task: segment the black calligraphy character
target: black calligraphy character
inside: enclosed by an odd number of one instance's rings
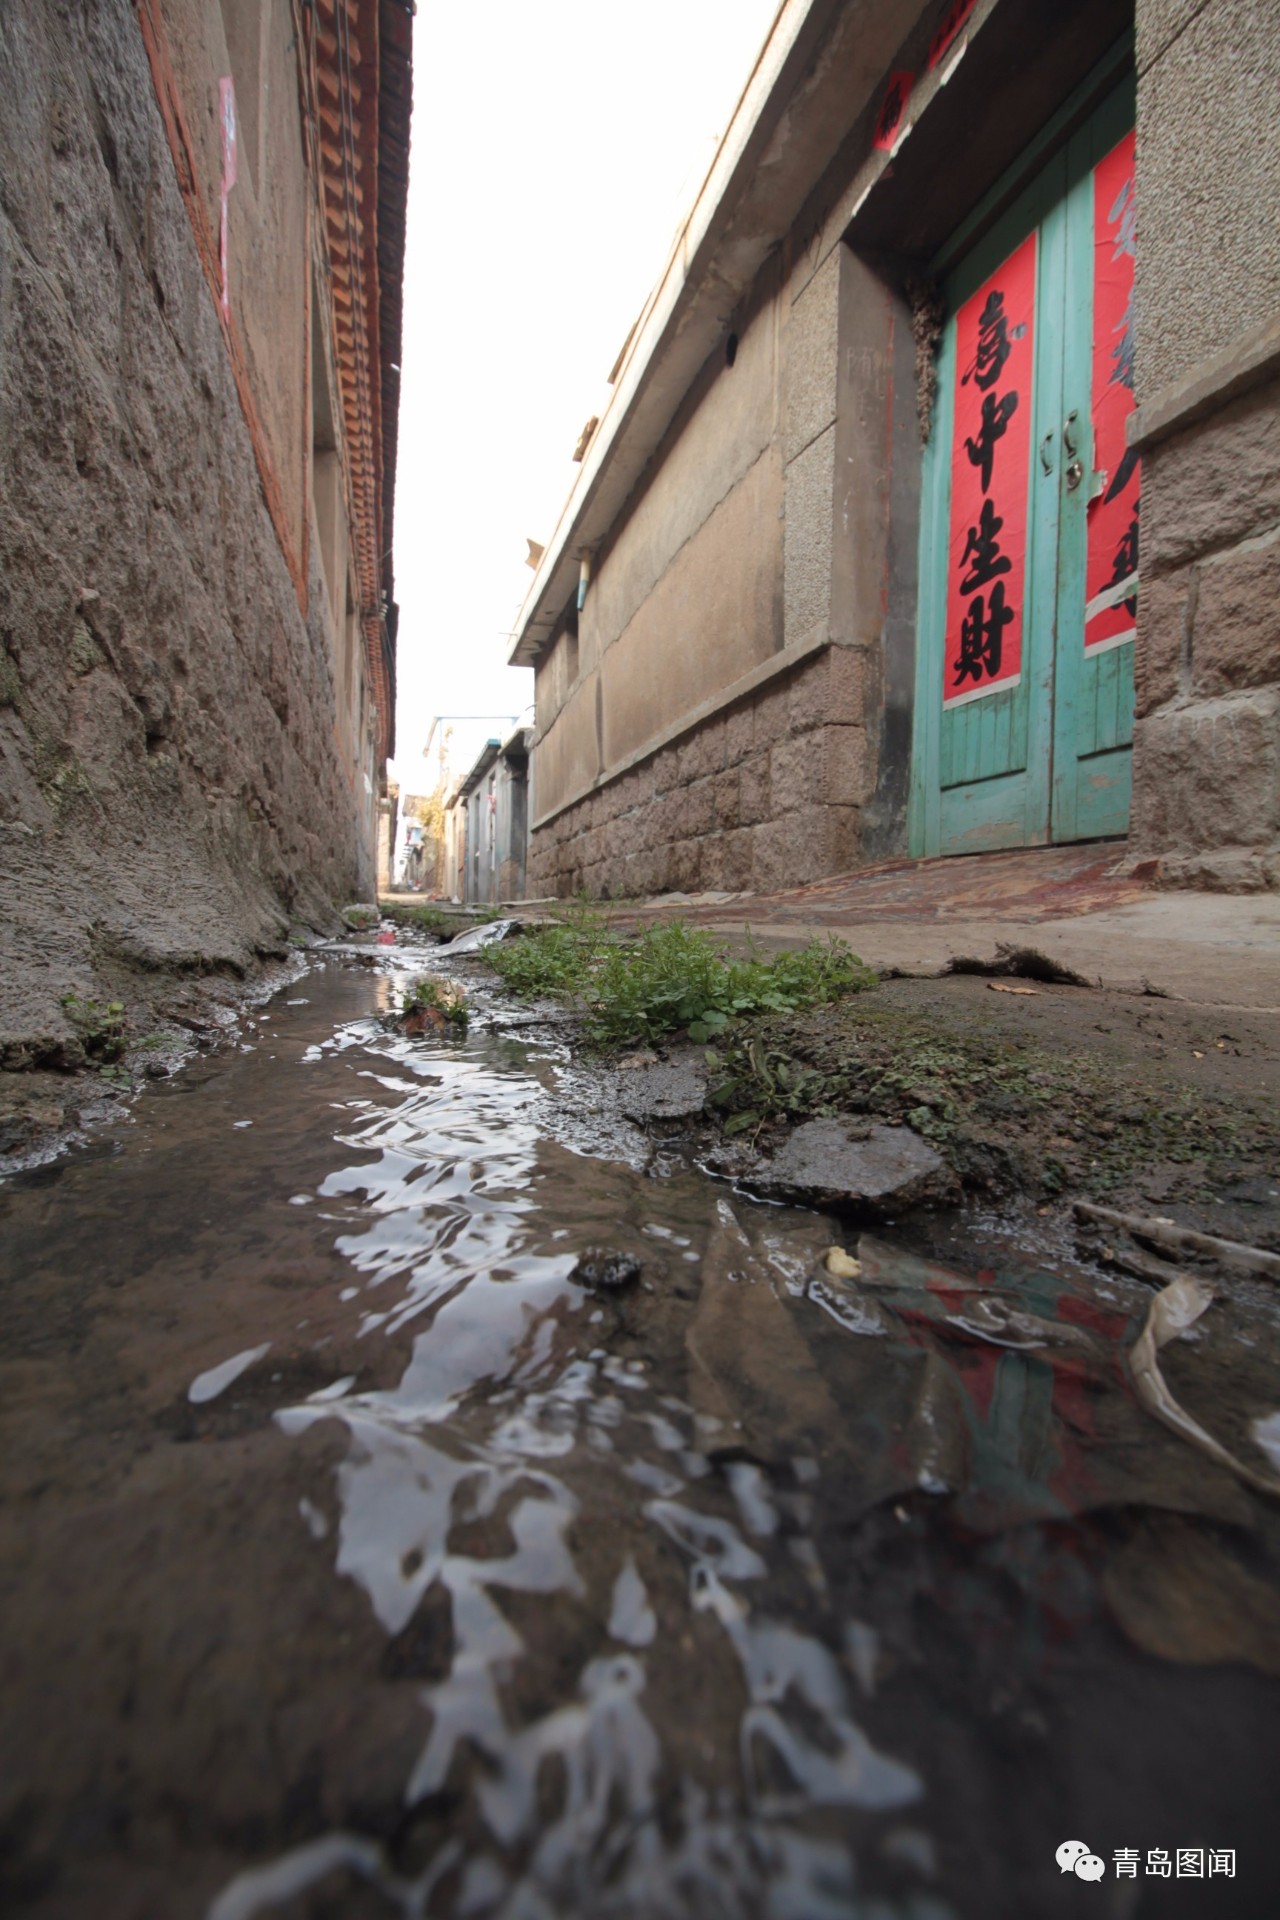
[[[1121,320],[1112,331],[1121,336],[1109,354],[1114,367],[1107,384],[1123,386],[1133,393],[1135,385],[1135,366],[1136,344],[1133,300],[1131,295]]]
[[[1139,499],[1135,504],[1133,516],[1115,551],[1111,576],[1105,584],[1107,588],[1122,585],[1138,572],[1139,525],[1138,510],[1140,503]],[[1122,603],[1129,614],[1136,617],[1137,599],[1134,595],[1126,598]]]
[[[884,144],[889,144],[899,124],[905,103],[905,91],[900,81],[894,80],[890,86],[882,106],[877,136],[879,141]]]
[[[971,372],[975,385],[984,392],[993,386],[1003,370],[1012,351],[1012,343],[1001,289],[993,289],[988,297],[978,321],[978,336],[975,364]],[[962,384],[968,384],[970,373],[963,375]]]
[[[944,53],[972,8],[974,0],[956,0],[947,12],[934,35],[929,47],[928,64],[931,69]]]
[[[976,685],[981,685],[983,678],[996,679],[1001,670],[1004,629],[1014,620],[1014,610],[1006,606],[1004,582],[999,580],[986,599],[980,593],[970,602],[961,626],[959,655],[956,665],[954,685],[958,687],[971,676]]]
[[[965,445],[970,462],[980,469],[983,494],[989,493],[995,445],[1004,436],[1011,418],[1020,403],[1017,391],[998,397],[990,392],[984,395],[978,439],[966,437]]]
[[[1004,524],[1003,518],[996,513],[990,498],[984,498],[977,525],[969,528],[960,562],[961,568],[971,561],[969,569],[960,582],[960,592],[969,593],[986,586],[999,575],[1011,571],[1011,560],[999,551],[998,536]]]

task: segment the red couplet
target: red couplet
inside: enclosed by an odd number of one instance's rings
[[[1092,395],[1095,483],[1098,489],[1088,506],[1085,647],[1091,654],[1133,639],[1136,629],[1140,472],[1138,457],[1126,448],[1126,422],[1133,409],[1133,292],[1135,255],[1134,134],[1130,132],[1094,170],[1094,297]]]
[[[1033,232],[961,308],[957,316],[957,354],[943,702],[947,708],[1017,685],[1021,674],[1030,464],[1037,237]]]
[[[928,52],[927,61],[928,68],[932,69],[947,51],[974,10],[976,0],[952,0],[952,4],[948,6],[932,38]]]
[[[873,149],[891,151],[901,129],[904,113],[914,82],[914,72],[906,70],[894,70],[889,77],[873,135]]]

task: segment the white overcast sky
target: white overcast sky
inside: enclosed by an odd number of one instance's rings
[[[406,791],[422,790],[422,747],[434,713],[519,714],[533,701],[532,672],[505,666],[516,615],[532,575],[524,563],[526,535],[546,543],[573,479],[572,450],[584,421],[603,409],[609,370],[666,257],[680,219],[701,182],[773,19],[780,0],[541,0],[499,0],[482,10],[445,0],[423,0],[414,23],[414,82],[395,539],[396,592],[400,607],[396,770]],[[493,728],[457,729],[480,742]]]

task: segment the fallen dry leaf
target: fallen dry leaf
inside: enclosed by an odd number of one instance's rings
[[[855,1279],[861,1275],[862,1270],[860,1262],[839,1246],[833,1246],[827,1252],[824,1258],[824,1264],[827,1271],[835,1277],[845,1279]]]
[[[989,990],[1003,993],[1021,995],[1034,995],[1038,993],[1038,989],[1030,986],[993,980],[988,982]]]
[[[1151,1301],[1143,1331],[1129,1352],[1129,1362],[1138,1401],[1159,1421],[1260,1492],[1280,1496],[1280,1479],[1242,1463],[1188,1414],[1171,1393],[1158,1366],[1157,1353],[1192,1327],[1214,1301],[1214,1290],[1194,1276],[1180,1274]]]

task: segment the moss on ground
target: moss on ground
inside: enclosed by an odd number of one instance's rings
[[[775,1017],[756,1022],[750,1035],[715,1058],[711,1096],[733,1130],[758,1122],[848,1112],[906,1124],[938,1146],[970,1186],[1000,1190],[1024,1187],[1049,1199],[1064,1193],[1109,1196],[1138,1184],[1158,1166],[1187,1199],[1208,1199],[1224,1185],[1259,1172],[1273,1177],[1280,1157],[1280,1121],[1273,1102],[1206,1090],[1152,1063],[1145,1073],[1140,1052],[1066,1048],[1003,1032],[979,1011],[903,1005],[877,994],[798,1017]]]

